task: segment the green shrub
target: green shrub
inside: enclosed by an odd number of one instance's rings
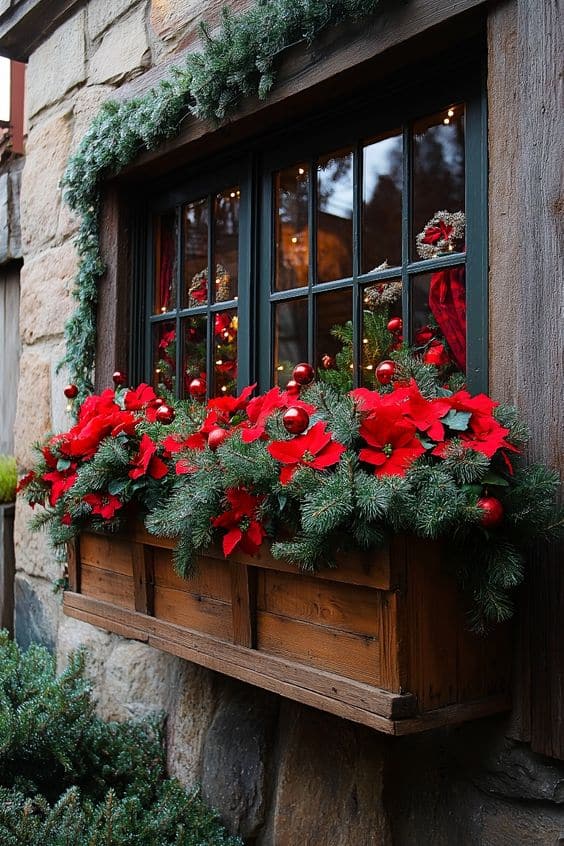
[[[107,722],[95,716],[90,686],[84,675],[84,653],[72,657],[67,668],[57,676],[54,659],[43,647],[33,646],[24,654],[5,632],[0,632],[0,846],[171,846],[235,846],[241,841],[227,836],[214,813],[207,808],[196,792],[189,793],[175,780],[167,779],[161,723],[156,719],[128,723]]]
[[[17,473],[15,457],[6,455],[0,455],[0,503],[13,502],[16,497]]]

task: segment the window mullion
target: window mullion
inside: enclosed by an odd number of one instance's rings
[[[358,141],[353,151],[353,280],[352,301],[353,375],[353,386],[357,387],[362,383],[361,365],[360,342],[362,327],[362,298],[358,278],[361,272],[362,236],[362,197],[363,175],[362,144]]]
[[[317,182],[316,161],[314,157],[310,160],[309,175],[308,212],[309,254],[308,281],[308,361],[314,366],[315,344],[315,316],[314,311],[315,307],[313,289],[315,278],[315,272],[317,264],[317,234],[316,230],[317,220]]]
[[[176,258],[176,278],[175,282],[176,288],[176,317],[175,321],[176,331],[176,354],[175,358],[176,374],[176,388],[175,393],[177,397],[183,397],[183,391],[184,377],[182,372],[183,350],[182,325],[179,313],[182,306],[181,295],[182,295],[183,261],[184,252],[183,247],[182,206],[176,206],[176,229],[177,233],[176,246],[177,255]]]
[[[403,331],[404,339],[409,345],[412,341],[411,318],[411,282],[408,268],[410,261],[412,218],[412,159],[411,124],[405,124],[403,128],[402,189],[402,268],[401,272],[402,286],[402,299]]]

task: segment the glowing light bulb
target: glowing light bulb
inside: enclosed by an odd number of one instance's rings
[[[223,360],[221,359],[216,360],[216,366],[221,366],[223,364]]]
[[[443,120],[443,122],[446,126],[447,125],[450,123],[450,119],[448,117]]]
[[[230,195],[231,198],[235,198],[236,197],[236,193],[235,192],[231,192]]]
[[[352,364],[349,366],[352,371],[354,369],[354,365]]]
[[[167,306],[162,306],[160,310],[161,310],[161,313],[166,313],[167,308],[165,307]]]
[[[284,370],[284,366],[282,365],[278,365],[277,367],[277,371],[282,372]]]
[[[222,386],[221,389],[222,392],[226,392],[227,391],[227,387],[226,386]]]
[[[66,409],[67,413],[70,413],[72,410],[72,404],[70,401],[68,404],[67,402]]]
[[[162,371],[161,370],[160,368],[156,368],[155,370],[155,374],[158,375],[160,375]]]
[[[454,115],[454,111],[452,108],[448,110],[447,114],[449,118],[452,118]]]
[[[298,168],[298,174],[300,175],[304,175],[305,171],[306,170],[302,167]]]
[[[291,241],[294,245],[295,244],[298,242],[298,237],[296,236],[292,236]]]
[[[369,371],[373,370],[373,365],[367,365],[365,369]]]
[[[368,342],[369,342],[367,338],[364,338],[362,342],[364,344],[368,344]]]

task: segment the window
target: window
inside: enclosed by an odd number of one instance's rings
[[[232,161],[227,167],[205,166],[198,176],[158,196],[150,211],[149,306],[144,317],[146,377],[184,397],[192,384],[208,394],[230,394],[255,379],[263,390],[274,384],[285,386],[297,361],[313,361],[322,379],[339,386],[374,385],[375,368],[403,340],[416,344],[426,355],[448,355],[453,365],[466,370],[471,389],[486,387],[485,142],[481,83],[467,73],[464,85],[452,86],[452,93],[408,98],[403,89],[368,106],[311,120],[309,125],[256,144],[243,159]]]

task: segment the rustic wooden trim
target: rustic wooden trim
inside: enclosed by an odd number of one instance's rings
[[[115,185],[108,185],[104,192],[100,222],[100,239],[102,256],[107,269],[98,284],[98,296],[95,383],[96,390],[102,390],[112,384],[112,374],[117,369],[127,373],[130,325],[130,296],[132,248],[131,239],[131,208],[123,193],[118,190]]]
[[[527,0],[511,0],[493,5],[488,16],[488,98],[490,298],[490,390],[497,399],[517,404],[531,431],[529,458],[556,468],[564,475],[564,418],[562,370],[564,335],[562,320],[564,301],[561,165],[562,110],[561,99],[562,18],[557,2],[531,3]],[[564,615],[564,542],[547,550],[530,552],[531,569],[523,589],[515,661],[515,706],[511,722],[512,737],[531,742],[534,751],[564,760],[564,639],[561,628]]]
[[[98,618],[100,627],[114,631],[117,624],[123,636],[144,640],[157,638],[172,645],[166,652],[182,648],[193,662],[244,680],[252,673],[255,679],[252,683],[272,689],[272,684],[283,682],[317,692],[319,696],[341,700],[345,703],[387,718],[411,715],[415,713],[416,698],[409,694],[398,695],[363,683],[349,680],[328,672],[305,667],[285,659],[250,651],[238,645],[225,642],[173,624],[117,607],[109,603],[66,591],[64,598],[65,613],[83,620],[88,616]]]
[[[78,536],[67,543],[67,569],[69,590],[76,593],[80,593],[81,589],[80,566],[80,540]]]
[[[511,708],[511,696],[507,693],[464,703],[457,703],[441,707],[424,713],[414,718],[408,718],[395,721],[394,726],[394,734],[400,736],[408,735],[441,727],[458,724],[471,720],[505,712]]]
[[[140,613],[150,615],[154,615],[154,575],[153,562],[154,564],[153,552],[151,548],[142,544],[132,543],[132,559],[135,605],[135,610]]]
[[[244,564],[233,562],[230,566],[232,593],[233,642],[251,649],[256,647],[256,572]]]
[[[10,131],[12,152],[17,155],[21,155],[25,154],[24,139],[25,115],[24,103],[25,91],[25,78],[26,64],[12,60],[10,67]]]

